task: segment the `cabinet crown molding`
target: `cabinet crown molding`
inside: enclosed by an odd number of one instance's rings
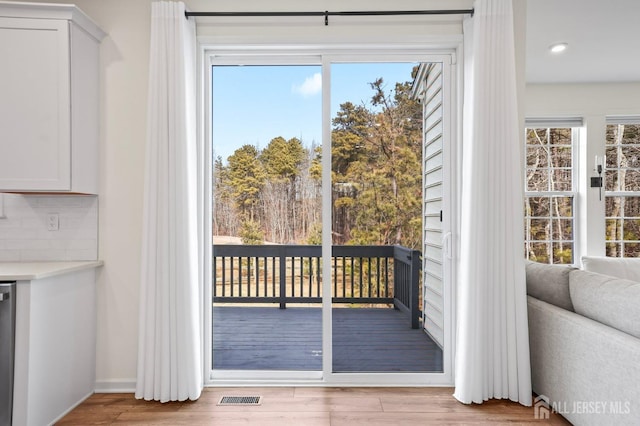
[[[72,4],[40,3],[16,2],[0,1],[0,17],[24,18],[37,19],[52,19],[67,20],[72,22],[84,30],[99,42],[107,35],[92,19],[76,6]]]

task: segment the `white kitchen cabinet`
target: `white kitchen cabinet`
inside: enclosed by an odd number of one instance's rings
[[[85,14],[73,5],[0,2],[0,192],[52,192],[98,194],[99,95],[99,44],[105,34]]]
[[[13,403],[13,426],[37,426],[53,424],[95,391],[96,341],[96,273],[102,262],[66,262],[0,263],[0,281],[16,281],[15,353]]]

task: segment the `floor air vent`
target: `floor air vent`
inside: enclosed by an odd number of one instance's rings
[[[253,406],[261,404],[261,396],[223,396],[220,400],[217,405],[234,406]]]

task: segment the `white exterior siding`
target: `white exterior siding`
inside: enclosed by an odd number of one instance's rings
[[[442,220],[443,198],[444,155],[443,150],[443,95],[442,72],[443,68],[441,63],[426,64],[426,72],[422,74],[420,98],[423,104],[424,133],[423,146],[423,231],[423,324],[426,332],[442,347],[444,346],[444,290],[443,285],[444,275],[443,224]]]

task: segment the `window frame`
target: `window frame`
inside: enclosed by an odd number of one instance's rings
[[[526,118],[525,123],[525,131],[523,139],[523,184],[524,188],[523,203],[529,198],[539,197],[544,198],[549,198],[551,208],[551,198],[570,197],[572,215],[560,218],[572,221],[571,240],[556,240],[552,238],[544,240],[534,240],[530,238],[530,221],[536,219],[552,221],[555,217],[550,212],[548,216],[531,216],[523,207],[524,231],[525,259],[529,259],[529,248],[532,242],[546,243],[549,256],[548,263],[552,264],[556,263],[553,254],[553,244],[559,242],[571,244],[572,258],[570,264],[575,265],[579,263],[580,255],[579,230],[580,220],[579,201],[580,193],[579,189],[580,167],[580,146],[581,140],[580,135],[583,122],[582,118]],[[527,183],[527,148],[531,145],[527,144],[527,132],[531,129],[539,129],[541,128],[552,129],[571,128],[571,191],[560,191],[548,189],[547,191],[534,191],[528,190]],[[547,165],[547,170],[552,170],[551,166]],[[553,237],[553,229],[550,236]]]
[[[620,251],[618,257],[625,258],[625,245],[627,243],[640,245],[640,238],[636,240],[628,240],[624,239],[624,224],[627,219],[635,219],[640,220],[640,216],[625,216],[624,210],[620,216],[608,216],[606,207],[608,198],[620,198],[635,197],[640,198],[640,191],[622,191],[618,190],[612,191],[607,190],[606,179],[607,171],[610,170],[605,159],[605,167],[603,171],[603,180],[604,220],[604,233],[603,237],[605,250],[605,256],[610,257],[608,249],[608,245],[612,243],[618,245]],[[604,153],[611,147],[616,147],[616,144],[610,144],[606,137],[609,126],[626,125],[633,125],[640,126],[640,116],[607,116],[605,123],[605,128]],[[609,220],[622,220],[623,240],[614,239],[612,240],[608,239],[607,229]],[[636,168],[625,168],[640,171],[640,167]],[[640,149],[640,143],[634,145]],[[617,164],[615,170],[620,170]],[[629,146],[629,144],[623,144],[621,145]]]

